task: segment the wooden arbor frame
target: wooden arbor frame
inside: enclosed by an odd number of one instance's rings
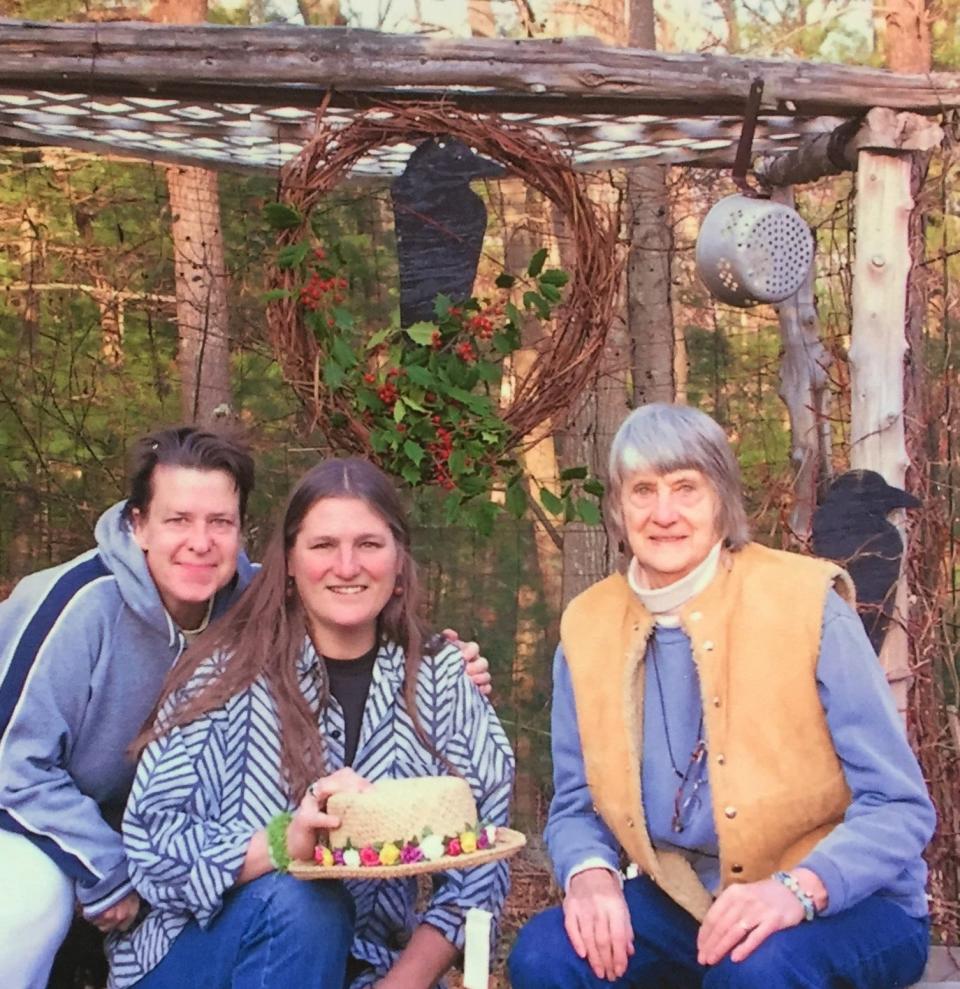
[[[0,20],[0,142],[70,146],[155,160],[270,171],[295,154],[310,134],[313,109],[325,98],[348,120],[353,110],[388,100],[441,100],[473,112],[510,114],[570,148],[576,166],[589,171],[638,163],[731,166],[739,130],[739,117],[752,81],[760,76],[766,84],[754,148],[764,156],[759,172],[781,188],[857,165],[858,194],[851,362],[853,467],[874,469],[902,487],[907,465],[903,411],[903,381],[909,252],[910,170],[913,153],[938,147],[943,136],[937,122],[960,111],[960,74],[895,75],[881,70],[704,55],[677,55],[607,47],[590,40],[443,40],[340,29],[240,28],[130,24],[37,24]],[[812,503],[809,471],[822,451],[823,365],[810,286],[779,308],[785,348],[782,393],[790,411],[800,492],[794,527],[803,531]],[[403,154],[359,161],[355,173],[388,174],[402,166]],[[906,651],[902,641],[886,659],[892,680],[906,677]],[[862,126],[849,125],[842,143],[829,137],[842,122],[862,119]]]

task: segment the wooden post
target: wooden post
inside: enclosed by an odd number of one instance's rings
[[[869,136],[861,142],[857,175],[856,222],[856,256],[853,267],[853,313],[850,357],[851,373],[851,468],[877,470],[889,483],[903,488],[908,465],[904,421],[904,363],[907,351],[906,328],[907,282],[910,269],[909,224],[913,200],[911,194],[911,152],[935,147],[943,137],[937,124],[905,114],[875,109],[868,114]],[[903,573],[897,589],[894,617],[880,654],[899,709],[905,711],[910,675],[906,634],[908,591]],[[901,512],[899,527],[906,547],[906,534]]]

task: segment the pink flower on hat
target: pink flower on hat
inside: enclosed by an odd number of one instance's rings
[[[314,852],[314,858],[316,863],[324,867],[329,867],[334,865],[334,855],[328,847],[321,845],[316,845]]]
[[[378,851],[369,845],[360,850],[360,860],[363,866],[376,866],[380,864],[380,855]]]
[[[448,842],[446,851],[449,856],[457,856],[461,854],[462,850],[460,840],[459,838],[453,838]]]
[[[401,851],[400,861],[405,864],[420,862],[424,859],[424,855],[419,846],[410,844],[405,844]]]

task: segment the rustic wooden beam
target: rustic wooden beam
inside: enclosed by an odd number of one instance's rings
[[[406,89],[416,89],[418,98],[477,99],[492,109],[496,94],[537,98],[540,106],[561,99],[567,112],[589,112],[591,101],[603,99],[627,112],[662,112],[675,106],[696,107],[703,113],[729,112],[744,101],[752,80],[760,75],[765,83],[763,109],[784,113],[855,115],[874,105],[932,114],[960,106],[960,74],[902,75],[877,69],[791,61],[753,60],[709,54],[673,54],[613,47],[581,39],[516,40],[504,39],[443,39],[336,28],[245,27],[148,25],[140,23],[66,24],[0,20],[0,83],[89,92],[118,83],[161,95],[186,81],[208,94],[259,83],[282,103],[291,102],[282,90],[303,85],[345,94],[388,93],[391,99],[404,99]]]
[[[779,187],[807,183],[846,171],[856,170],[859,150],[863,148],[895,149],[905,151],[929,151],[939,147],[943,140],[943,130],[938,124],[923,116],[907,112],[897,112],[887,107],[875,107],[869,111],[863,121],[851,119],[838,126],[832,133],[816,135],[806,139],[795,149],[780,155],[760,155],[754,162],[753,171],[767,187]]]

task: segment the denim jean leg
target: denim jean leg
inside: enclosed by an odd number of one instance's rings
[[[621,979],[611,982],[598,978],[585,961],[576,955],[564,928],[562,907],[551,908],[532,918],[521,931],[508,960],[508,967],[512,989],[659,989],[696,989],[703,971],[696,963],[696,921],[674,903],[644,876],[625,882],[624,891],[634,932],[634,953],[629,959],[626,972]]]
[[[929,925],[926,919],[912,918],[884,897],[874,896],[834,916],[825,917],[774,933],[746,959],[738,963],[726,959],[710,969],[703,981],[704,989],[839,989],[898,989],[911,985],[920,978],[927,959],[929,940]]]
[[[193,986],[209,989],[265,989],[289,985],[304,989],[343,989],[348,955],[353,936],[354,908],[352,899],[341,883],[330,881],[307,882],[272,873],[230,891],[224,899],[223,909],[204,931],[193,921],[180,933],[160,963],[136,984],[136,989],[183,989]]]

